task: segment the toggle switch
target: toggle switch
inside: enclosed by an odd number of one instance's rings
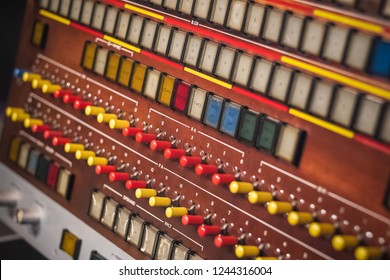
[[[289,224],[294,226],[297,225],[307,224],[313,221],[313,216],[311,213],[307,212],[302,212],[292,211],[288,213],[288,217],[287,218]]]
[[[107,174],[113,172],[117,171],[116,170],[116,167],[111,165],[96,165],[95,168],[95,174],[99,175],[100,174]]]
[[[283,214],[292,211],[293,207],[291,204],[292,203],[281,201],[270,201],[267,207],[267,211],[272,215],[279,214]]]
[[[202,216],[196,215],[185,215],[183,216],[182,217],[182,224],[185,225],[202,225],[204,222],[204,218]]]
[[[44,132],[50,129],[50,126],[48,125],[32,125],[31,128],[32,132],[36,133],[40,132]]]
[[[384,251],[383,249],[379,247],[367,246],[360,246],[356,248],[354,253],[355,259],[360,260],[368,260],[381,259],[383,255]]]
[[[234,194],[241,193],[248,193],[254,189],[254,187],[252,183],[246,182],[232,181],[229,186],[229,188],[230,192]]]
[[[63,98],[65,95],[70,94],[68,95],[73,95],[73,92],[69,90],[59,89],[61,90],[58,90],[53,93],[53,97],[57,99],[59,98]]]
[[[211,225],[206,225],[202,224],[204,225],[200,225],[197,230],[198,236],[204,237],[205,236],[215,235],[219,234],[221,230],[219,226]]]
[[[52,145],[55,146],[64,146],[66,144],[71,142],[73,140],[69,138],[59,137],[53,137],[52,140]]]
[[[139,132],[138,132],[135,137],[136,142],[142,143],[146,143],[147,144],[151,142],[151,141],[156,139],[158,137],[154,134]]]
[[[52,84],[44,84],[42,87],[42,93],[49,94],[56,92],[54,91],[60,90],[62,89],[60,85]]]
[[[78,101],[82,100],[82,97],[77,95],[71,94],[65,94],[62,98],[63,103],[69,103],[73,104],[74,102],[80,100]]]
[[[157,197],[150,197],[149,200],[149,205],[153,207],[167,207],[171,205],[171,199],[167,197],[161,197],[155,196]]]
[[[111,119],[112,121],[113,119],[115,120],[117,119],[117,115],[113,114],[104,113],[100,113],[97,115],[97,119],[98,123],[109,123]]]
[[[260,251],[260,250],[257,246],[249,245],[238,245],[235,249],[235,254],[237,258],[245,258],[256,257],[259,255]]]
[[[128,173],[122,172],[110,172],[109,175],[109,181],[113,182],[118,181],[124,181],[128,180],[130,176],[129,175]]]
[[[90,116],[96,116],[101,113],[105,113],[105,109],[103,107],[91,106],[87,106],[84,111],[85,113],[85,115]]]
[[[167,159],[179,159],[181,157],[186,155],[186,153],[184,149],[178,149],[168,148],[164,150],[164,157]]]
[[[145,182],[147,181],[137,180],[127,180],[126,183],[126,189],[131,189],[146,188],[147,183]]]
[[[212,184],[215,185],[229,184],[233,181],[235,180],[235,176],[232,174],[225,174],[217,173],[212,176]]]
[[[24,119],[30,118],[30,114],[26,113],[18,112],[13,112],[10,117],[12,122],[23,122],[26,120]]]
[[[137,190],[136,188],[135,194],[136,198],[140,199],[141,198],[148,198],[157,196],[157,191],[155,189],[143,188],[138,188]]]
[[[87,162],[88,166],[104,165],[108,165],[108,159],[103,157],[90,156],[89,158],[88,156]]]
[[[29,128],[33,126],[34,125],[43,125],[43,121],[40,119],[30,118],[26,118],[24,121],[24,126],[25,128]]]
[[[126,127],[128,128],[123,128],[122,131],[122,135],[125,136],[135,137],[137,133],[142,132],[142,129],[141,128],[133,127]]]
[[[46,130],[45,132],[44,130],[43,137],[46,139],[51,139],[55,137],[60,137],[64,134],[62,132],[56,131]]]
[[[202,163],[202,159],[201,157],[187,156],[184,156],[180,157],[180,165],[183,167],[190,167],[195,166]]]
[[[322,236],[330,235],[334,233],[335,232],[335,228],[332,224],[328,223],[323,223],[313,222],[309,224],[309,229],[308,229],[310,236],[314,237],[315,238]]]
[[[42,78],[41,75],[34,73],[29,72],[25,72],[22,74],[22,78],[23,82],[32,82],[32,80],[36,79],[40,79]]]
[[[77,150],[75,153],[75,158],[78,160],[84,159],[87,160],[88,158],[88,157],[92,156],[96,156],[95,152],[94,151],[86,150]]]
[[[235,236],[231,236],[217,235],[214,239],[214,245],[217,247],[233,246],[237,244],[238,242],[238,238]]]
[[[83,144],[73,143],[66,143],[64,146],[64,150],[66,153],[77,152],[78,150],[83,151],[85,148]]]
[[[93,104],[92,102],[80,100],[76,100],[73,104],[74,109],[79,109],[86,110],[84,109],[88,106],[92,106]]]
[[[150,146],[151,150],[163,151],[164,150],[168,148],[171,148],[172,146],[171,142],[167,141],[156,140],[152,140],[150,143]]]
[[[109,122],[109,127],[112,129],[122,129],[130,127],[130,122],[126,120],[111,119]]]
[[[39,87],[39,89],[43,87],[43,85],[48,84],[46,85],[51,84],[50,80],[34,79],[31,81],[31,87],[34,89],[38,89]]]
[[[12,190],[4,191],[0,192],[0,207],[2,206],[11,207],[15,207],[19,199],[19,193],[17,190],[13,189]]]
[[[181,217],[188,214],[188,209],[185,207],[169,207],[167,208],[166,209],[165,214],[167,218],[177,217]]]
[[[16,221],[20,224],[27,224],[34,225],[39,224],[42,214],[40,210],[38,207],[34,207],[30,208],[20,208],[16,210],[15,215]]]
[[[7,108],[6,106],[5,115],[10,118],[13,113],[17,113],[21,114],[22,113],[26,113],[24,109],[20,107],[14,107],[8,106]]]
[[[216,165],[206,164],[197,164],[195,168],[195,173],[198,175],[209,175],[217,173],[219,171],[217,166]]]
[[[359,245],[359,241],[357,237],[354,235],[335,235],[332,239],[332,246],[334,250],[341,251],[346,249],[350,249],[355,247]]]
[[[252,204],[256,204],[261,203],[259,204],[264,204],[268,202],[272,201],[273,198],[272,193],[268,192],[258,191],[250,191],[248,194],[248,201]]]

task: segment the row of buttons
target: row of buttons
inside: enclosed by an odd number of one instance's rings
[[[90,216],[104,225],[131,244],[137,247],[142,252],[153,259],[166,260],[197,260],[201,259],[198,255],[193,253],[186,247],[162,232],[152,225],[146,222],[141,218],[102,193],[96,190],[92,193],[89,211]]]

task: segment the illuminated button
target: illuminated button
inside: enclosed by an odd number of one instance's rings
[[[31,125],[43,125],[43,121],[39,119],[28,118],[24,120],[24,126],[25,128],[29,128],[33,126]]]
[[[122,135],[124,136],[128,136],[135,137],[137,133],[144,131],[140,128],[132,127],[126,127],[128,128],[123,128],[122,131]]]
[[[254,61],[253,56],[248,55],[244,53],[238,53],[237,56],[237,61],[235,65],[234,70],[232,77],[232,81],[243,86],[247,86],[252,68],[253,63]]]
[[[302,31],[304,24],[304,18],[296,15],[294,14],[288,14],[290,13],[286,14],[286,19],[284,27],[285,28],[282,32],[281,44],[296,49],[298,49],[301,38]]]
[[[358,93],[354,90],[344,88],[340,88],[336,94],[333,101],[332,109],[330,115],[330,119],[335,122],[344,126],[348,127],[352,124],[353,118],[355,114],[356,105],[359,98]]]
[[[229,184],[236,179],[234,175],[232,174],[223,174],[217,173],[212,176],[212,181],[213,185],[228,184]]]
[[[171,147],[172,146],[171,142],[167,141],[153,140],[150,142],[150,146],[151,150],[154,150],[161,151]]]
[[[359,104],[359,108],[355,118],[353,127],[357,130],[371,136],[375,135],[376,130],[380,117],[383,106],[382,107],[383,103],[381,101],[366,95],[360,99]]]
[[[280,158],[284,159],[294,164],[298,163],[300,152],[302,144],[302,139],[303,135],[301,131],[297,128],[293,127],[289,125],[285,125],[281,127],[279,135],[279,140],[275,151],[275,155]]]
[[[75,235],[66,229],[64,229],[62,235],[60,246],[60,249],[65,252],[69,255],[75,260],[79,258],[79,255],[82,241]]]
[[[268,192],[258,191],[250,191],[248,194],[248,201],[252,204],[256,204],[258,203],[263,204],[273,200],[273,198],[272,193]]]
[[[113,52],[110,52],[109,55],[105,71],[105,77],[110,80],[115,82],[117,78],[120,61],[121,56]]]
[[[259,255],[260,251],[258,247],[257,246],[245,245],[238,245],[235,249],[235,254],[237,258],[245,258],[256,257]]]
[[[22,80],[25,82],[31,82],[35,79],[39,79],[38,80],[42,78],[41,75],[33,73],[28,72],[24,72],[22,76]]]
[[[264,29],[262,33],[263,40],[264,39],[273,42],[277,43],[279,41],[280,35],[282,29],[284,18],[284,14],[281,10],[275,9],[269,9],[264,24]]]
[[[55,137],[61,137],[63,133],[59,131],[55,131],[48,130],[44,131],[43,136],[46,139],[51,139]]]
[[[99,113],[97,116],[97,121],[100,123],[108,123],[112,120],[115,119],[113,120],[117,119],[117,115],[113,114]]]
[[[315,238],[322,236],[329,235],[333,234],[335,231],[335,227],[331,224],[327,223],[323,223],[312,222],[309,226],[309,235]]]
[[[316,81],[314,86],[312,95],[310,99],[309,110],[310,113],[323,118],[327,118],[333,98],[334,89],[332,85],[332,84],[326,82],[319,80],[321,81]]]
[[[90,156],[89,158],[88,156],[87,162],[88,166],[104,165],[108,165],[108,159],[103,157]]]
[[[182,220],[181,220],[183,225],[200,225],[204,223],[204,218],[202,216],[196,215],[184,215],[183,217],[182,215]]]
[[[175,83],[175,78],[171,76],[166,75],[162,77],[162,80],[159,93],[157,99],[157,101],[166,106],[170,106],[173,93],[173,91]]]
[[[242,26],[246,11],[247,2],[245,1],[238,0],[234,0],[231,2],[230,11],[226,26],[235,30],[240,31],[241,31]]]
[[[87,101],[77,100],[73,103],[73,107],[76,109],[86,110],[84,109],[88,106],[92,106],[93,104],[94,103]]]
[[[227,0],[215,0],[213,4],[212,13],[211,11],[210,21],[217,24],[224,25],[226,17],[226,15],[229,5],[229,1]]]
[[[113,228],[115,220],[118,207],[118,203],[111,199],[107,198],[106,197],[104,205],[102,216],[100,222],[107,227],[111,229]]]
[[[219,226],[211,225],[206,225],[202,224],[204,225],[200,225],[197,230],[198,235],[202,237],[206,236],[215,235],[219,234],[221,230]]]
[[[332,239],[332,246],[335,250],[340,251],[347,249],[353,248],[359,245],[359,242],[356,236],[354,235],[335,235]]]
[[[229,188],[230,192],[234,194],[239,193],[248,193],[251,191],[253,191],[254,187],[252,183],[235,181],[232,181],[229,186]]]
[[[158,240],[158,244],[156,249],[155,258],[153,259],[160,260],[169,260],[171,257],[173,246],[174,242],[172,238],[166,235],[160,235],[159,239]]]
[[[169,50],[168,52],[168,56],[173,59],[180,61],[182,58],[183,51],[187,35],[187,33],[179,30],[173,30],[173,32]]]
[[[194,0],[182,0],[184,1],[180,1],[178,6],[178,10],[182,13],[189,15],[191,14],[193,7]]]
[[[188,211],[186,207],[169,207],[167,208],[166,209],[165,214],[167,218],[177,217],[181,217],[188,214]]]
[[[180,157],[180,165],[184,167],[191,167],[196,165],[202,163],[202,159],[201,157],[187,156],[184,156]]]
[[[136,198],[140,199],[141,198],[148,198],[157,196],[157,191],[155,189],[141,188],[137,188],[135,192],[135,194]]]
[[[193,88],[191,92],[191,94],[188,106],[187,115],[190,117],[199,121],[201,120],[203,113],[204,105],[205,107],[207,93],[205,90],[197,88]]]
[[[143,91],[143,95],[155,101],[157,94],[160,84],[160,79],[162,75],[161,72],[154,69],[148,69],[146,77],[145,85]]]
[[[119,16],[116,29],[116,37],[118,37],[120,39],[125,40],[128,28],[130,21],[130,15],[129,13],[121,12],[120,11]]]
[[[96,165],[95,168],[95,174],[99,175],[100,174],[107,174],[113,172],[117,171],[116,170],[116,167],[111,165]]]
[[[326,59],[340,63],[344,57],[345,49],[349,39],[350,29],[344,28],[337,26],[330,25],[327,30],[326,39],[323,47],[322,56]]]
[[[131,20],[130,26],[127,33],[127,41],[128,41],[136,45],[138,45],[139,42],[142,29],[144,20],[144,18],[134,15],[132,15]]]
[[[265,11],[265,6],[256,4],[257,3],[250,3],[250,5],[248,9],[246,21],[244,28],[244,32],[255,37],[259,37],[261,29],[263,22]]]
[[[119,84],[127,88],[129,87],[130,79],[133,67],[134,62],[131,60],[127,58],[122,58],[121,62],[118,76],[117,81]]]
[[[91,106],[87,106],[85,109],[85,115],[90,116],[96,116],[101,113],[105,113],[105,109],[102,107]]]
[[[118,9],[117,9],[113,7],[108,7],[107,10],[104,21],[103,30],[104,33],[113,34],[116,26],[117,18],[119,12]]]
[[[219,129],[220,131],[233,137],[235,137],[237,133],[241,111],[241,106],[235,103],[231,102],[225,102],[221,120],[220,128]]]
[[[325,23],[319,21],[313,20],[308,20],[305,25],[304,32],[302,39],[301,50],[307,53],[318,56],[320,54],[321,48],[323,44],[323,39],[325,35],[326,31],[326,28]]]
[[[308,102],[312,87],[313,80],[310,76],[300,73],[296,73],[291,88],[289,100],[289,104],[293,106],[302,110],[306,110]]]
[[[94,191],[91,196],[91,197],[88,214],[93,218],[98,221],[100,221],[101,217],[102,211],[105,195],[102,193],[98,191]]]
[[[49,80],[33,79],[31,83],[32,88],[35,89],[42,88],[43,85],[47,84],[51,84],[50,80]]]
[[[97,45],[91,42],[87,41],[85,44],[83,53],[82,62],[81,64],[83,68],[92,71],[94,64],[95,57],[96,55]]]
[[[29,154],[31,147],[32,146],[28,143],[23,143],[21,144],[20,145],[19,152],[17,158],[17,163],[22,169],[26,169],[26,168],[28,161]]]
[[[213,71],[216,57],[217,57],[218,48],[218,44],[214,42],[210,41],[206,41],[203,48],[201,58],[199,64],[199,68],[206,72],[210,73]]]
[[[117,216],[114,227],[114,231],[115,233],[123,238],[125,238],[126,233],[127,233],[130,216],[131,212],[127,209],[122,207],[119,207],[117,214]]]
[[[27,172],[34,176],[35,176],[37,167],[40,154],[40,152],[36,150],[32,149],[31,148],[28,158],[27,169],[26,167]]]
[[[155,140],[157,136],[154,134],[138,132],[135,138],[136,142],[143,143],[149,143],[154,140]]]
[[[272,153],[273,153],[277,142],[280,127],[282,127],[280,123],[267,118],[264,118],[261,123],[257,137],[256,143],[256,147],[262,149],[264,149]]]
[[[53,162],[51,162],[51,163],[48,170],[48,174],[46,182],[49,187],[54,191],[57,185],[59,172],[61,168],[60,167],[57,163]]]
[[[22,113],[14,112],[11,114],[11,118],[12,122],[23,122],[28,118],[30,118],[30,114],[26,113]]]
[[[171,38],[172,28],[169,27],[165,25],[161,25],[158,32],[157,41],[155,45],[155,51],[160,54],[165,55],[166,55],[170,39]]]
[[[203,40],[199,37],[190,35],[188,38],[186,47],[185,52],[183,57],[183,61],[186,65],[190,65],[191,66],[196,67]]]
[[[60,85],[52,84],[44,84],[42,87],[42,92],[45,93],[50,93],[50,94],[55,92],[56,91],[61,89],[61,86]]]
[[[278,260],[278,258],[276,257],[269,257],[263,256],[261,257],[256,257],[255,260]]]
[[[50,126],[48,125],[32,125],[31,128],[32,132],[36,133],[40,132],[44,132],[50,129]]]
[[[39,158],[36,172],[35,177],[39,180],[46,183],[49,169],[51,162],[51,160],[42,154]]]
[[[143,234],[142,243],[140,249],[140,251],[149,256],[153,259],[154,257],[156,246],[157,241],[160,234],[157,228],[151,225],[145,225],[144,233]]]
[[[193,8],[193,12],[192,12],[194,16],[200,18],[207,19],[209,12],[210,6],[212,2],[211,0],[201,0],[199,1],[195,1],[194,7]]]
[[[374,247],[368,246],[369,247],[362,246],[360,246],[356,248],[354,253],[355,259],[360,260],[379,259],[381,259],[383,255],[383,251],[382,248],[378,247]]]
[[[141,47],[151,50],[153,48],[155,41],[156,36],[155,35],[157,29],[157,25],[158,26],[156,22],[147,20],[145,23],[142,31],[140,43]]]
[[[185,112],[190,94],[191,85],[188,84],[180,81],[179,80],[176,84],[175,89],[175,93],[174,98],[172,104],[172,109],[177,110],[175,111]]]
[[[80,20],[80,22],[84,24],[85,25],[89,26],[91,22],[93,10],[94,2],[92,1],[84,1],[84,3],[82,9]]]
[[[129,229],[128,231],[126,241],[134,245],[138,248],[139,248],[141,241],[144,229],[144,220],[141,218],[137,216],[131,216],[130,220]]]
[[[122,172],[110,172],[109,175],[109,179],[111,182],[120,181],[124,181],[128,180],[130,176],[129,175],[128,173]]]
[[[68,90],[66,90],[60,89],[62,90],[58,90],[53,93],[54,98],[58,99],[59,98],[63,98],[65,95],[70,94],[68,95],[73,95],[73,92]]]
[[[257,58],[255,64],[251,80],[249,84],[250,89],[251,89],[262,94],[265,94],[270,83],[270,78],[273,72],[274,67],[272,63],[266,60],[261,59]]]
[[[300,212],[292,211],[288,213],[288,217],[287,217],[289,225],[296,225],[305,224],[309,223],[313,221],[313,217],[311,213],[307,212]]]
[[[231,71],[235,57],[236,53],[234,49],[226,47],[221,46],[219,52],[218,58],[215,69],[214,74],[219,77],[228,80],[230,79]]]
[[[74,143],[66,143],[64,146],[64,151],[67,153],[74,152],[74,153],[78,151],[78,150],[83,151],[85,149],[84,146],[85,145]]]
[[[280,201],[270,201],[267,207],[267,212],[268,210],[269,214],[275,215],[273,214],[283,214],[292,211],[293,208],[291,204],[292,203]]]
[[[141,64],[135,64],[133,68],[133,76],[132,74],[130,89],[138,93],[141,93],[143,89],[144,85],[145,77],[147,68],[145,65]]]
[[[101,47],[98,47],[96,53],[96,55],[93,67],[93,71],[103,77],[105,70],[108,54],[108,50]]]
[[[367,65],[369,59],[370,51],[373,39],[372,37],[362,33],[355,32],[351,34],[350,44],[348,42],[348,50],[346,54],[345,64],[349,66],[360,70],[364,70]]]
[[[72,190],[73,186],[74,179],[74,175],[67,170],[63,169],[62,168],[59,172],[57,185],[56,188],[56,192],[66,199],[69,200],[70,200]]]
[[[219,123],[223,105],[223,98],[213,95],[209,95],[207,99],[207,103],[203,121],[205,124],[216,129],[218,128]]]
[[[238,242],[238,238],[235,236],[227,236],[219,235],[214,238],[214,244],[216,247],[233,246],[237,244]]]
[[[273,73],[273,77],[268,91],[268,95],[273,98],[281,101],[284,102],[286,101],[291,81],[291,79],[293,75],[291,70],[287,68],[280,66],[276,66]]]
[[[146,188],[147,184],[146,181],[138,180],[127,180],[126,183],[126,189],[131,189]]]
[[[7,106],[9,107],[6,107],[5,113],[7,117],[11,117],[13,113],[17,113],[21,114],[26,113],[24,109],[19,107],[13,107]]]
[[[88,159],[88,157],[93,156],[95,156],[95,152],[94,151],[86,150],[77,150],[75,153],[75,158],[78,160],[84,159]]]
[[[11,142],[9,148],[8,156],[11,161],[16,162],[18,159],[19,150],[20,150],[21,141],[19,137],[13,137],[11,140]]]
[[[149,200],[149,205],[152,207],[166,207],[171,205],[171,199],[167,197],[150,197]]]
[[[71,142],[72,140],[73,139],[62,137],[53,137],[52,140],[52,145],[55,146],[64,146],[66,144]]]
[[[216,165],[204,164],[197,164],[195,168],[195,173],[198,175],[209,175],[217,173],[219,171],[217,166]]]
[[[82,97],[77,95],[69,94],[65,94],[62,99],[64,103],[69,103],[73,104],[74,102],[78,100],[82,100]]]
[[[130,122],[126,120],[111,119],[109,122],[109,127],[112,129],[122,129],[126,128],[130,126]]]
[[[168,148],[164,150],[164,157],[167,159],[178,159],[185,155],[186,153],[184,149],[176,149]]]

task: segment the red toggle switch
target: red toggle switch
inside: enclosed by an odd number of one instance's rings
[[[109,179],[111,182],[120,181],[124,181],[128,180],[130,176],[129,175],[128,173],[122,172],[110,172],[109,175]]]
[[[198,228],[197,232],[199,236],[203,237],[204,236],[212,235],[216,235],[220,233],[220,227],[211,225],[200,225]]]
[[[164,157],[167,159],[178,159],[183,156],[185,156],[186,153],[184,149],[176,149],[168,148],[164,150]]]
[[[116,171],[116,167],[111,165],[101,166],[103,165],[96,165],[95,170],[95,174],[99,175],[100,174],[104,174],[114,172]]]
[[[180,165],[184,167],[191,167],[196,165],[202,163],[202,159],[201,157],[187,156],[182,156],[180,159]]]
[[[66,103],[73,103],[77,100],[82,100],[82,97],[77,95],[69,94],[65,94],[63,97],[63,102]]]
[[[122,131],[123,136],[129,136],[133,137],[136,136],[137,133],[142,132],[142,129],[141,128],[133,127],[125,127],[127,128],[123,128]]]
[[[146,188],[146,181],[132,180],[127,180],[126,183],[126,189],[131,189]]]
[[[217,247],[229,246],[233,246],[237,244],[238,242],[238,238],[235,236],[227,236],[219,235],[214,238],[214,245]]]
[[[221,174],[217,173],[212,176],[212,181],[213,185],[228,184],[229,184],[236,179],[234,175],[232,174]]]
[[[46,139],[52,139],[54,137],[60,137],[62,136],[62,132],[56,131],[55,131],[48,130],[44,131],[43,137]]]
[[[206,175],[213,174],[218,172],[218,167],[216,165],[204,164],[197,164],[195,168],[195,173],[198,175]]]
[[[153,140],[155,140],[157,136],[154,134],[138,132],[135,138],[136,142],[143,143],[149,143]]]
[[[150,144],[150,148],[153,150],[161,151],[171,147],[171,142],[167,141],[153,140]]]
[[[33,124],[31,128],[32,132],[36,133],[40,132],[44,132],[50,129],[50,126],[48,125],[39,125]]]
[[[58,90],[54,92],[53,96],[56,98],[62,98],[67,94],[68,94],[72,95],[73,93],[72,91],[66,90]]]
[[[202,216],[196,215],[185,215],[183,216],[182,217],[182,224],[185,225],[200,225],[204,223],[204,218]]]
[[[52,145],[55,146],[62,146],[66,144],[71,142],[73,140],[69,138],[57,137],[53,137],[52,140]]]
[[[94,104],[91,102],[79,100],[75,100],[74,104],[73,102],[73,107],[76,109],[80,109],[84,110],[87,106],[91,106]]]

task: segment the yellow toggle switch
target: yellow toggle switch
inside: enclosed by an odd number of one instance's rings
[[[324,223],[312,222],[309,226],[309,235],[315,238],[322,236],[329,235],[333,234],[335,232],[335,228],[332,224],[328,223]]]
[[[353,248],[359,245],[359,241],[357,237],[354,235],[335,235],[332,239],[332,246],[334,250],[341,251],[347,249]]]
[[[86,150],[88,151],[82,150],[77,150],[75,153],[75,158],[78,160],[84,159],[88,159],[90,157],[95,157],[95,155],[96,155],[94,151],[92,151]]]
[[[283,214],[292,211],[293,207],[292,207],[291,203],[282,201],[270,201],[267,207],[268,212],[273,215],[276,214]]]
[[[270,192],[254,191],[250,191],[248,194],[248,201],[252,204],[262,203],[266,203],[272,200],[273,198],[272,194]]]
[[[230,192],[234,194],[239,193],[247,193],[253,190],[254,188],[252,183],[244,182],[232,181],[229,186],[229,188]]]
[[[105,109],[102,107],[92,106],[88,105],[85,109],[85,115],[90,116],[96,116],[101,113],[105,113]]]
[[[375,247],[369,246],[368,247],[364,246],[360,246],[356,248],[354,253],[355,259],[360,260],[379,259],[381,259],[383,255],[383,249],[379,247]]]
[[[157,196],[157,191],[155,189],[139,188],[137,190],[136,188],[135,194],[136,198],[140,199],[141,198],[148,198],[152,197]]]
[[[313,216],[311,213],[307,212],[302,212],[292,211],[288,213],[288,218],[287,216],[288,222],[289,224],[294,226],[296,225],[300,225],[309,223],[313,221]]]
[[[30,118],[26,118],[24,121],[24,126],[25,128],[29,128],[34,125],[43,125],[43,121],[39,119]]]
[[[97,116],[97,121],[100,123],[104,123],[102,122],[107,123],[111,121],[109,120],[115,119],[113,120],[117,119],[117,115],[114,114],[100,113]]]
[[[101,165],[108,165],[108,159],[103,157],[89,156],[87,160],[87,162],[88,166]]]
[[[269,257],[263,256],[261,257],[256,257],[255,260],[278,260],[278,258],[276,257]]]
[[[53,93],[58,90],[60,90],[63,88],[59,85],[53,84],[44,84],[41,89],[43,93]]]
[[[149,205],[153,207],[166,207],[171,205],[171,199],[167,197],[150,197],[149,200]]]
[[[66,143],[64,146],[64,151],[67,153],[73,152],[77,152],[79,150],[81,151],[85,149],[84,145],[83,144],[73,143]]]
[[[260,251],[258,247],[257,246],[247,245],[237,245],[235,249],[235,254],[237,258],[243,258],[256,257],[259,255]]]
[[[112,129],[121,129],[125,128],[130,127],[130,122],[126,120],[122,120],[112,119],[109,122],[109,127]]]
[[[41,75],[33,73],[25,72],[24,72],[22,76],[22,80],[25,82],[32,82],[32,80],[37,79],[41,79]]]
[[[188,214],[188,211],[186,207],[167,207],[165,213],[167,218],[177,217],[181,217]]]
[[[27,113],[23,113],[13,112],[11,115],[11,120],[14,122],[24,122],[25,119],[30,118],[30,115]]]
[[[5,113],[7,117],[11,117],[12,113],[26,113],[24,109],[20,107],[13,107],[7,106],[9,107],[6,107]]]
[[[33,79],[31,83],[31,85],[33,89],[42,88],[43,86],[43,85],[47,84],[47,85],[51,84],[50,80],[49,80]]]

